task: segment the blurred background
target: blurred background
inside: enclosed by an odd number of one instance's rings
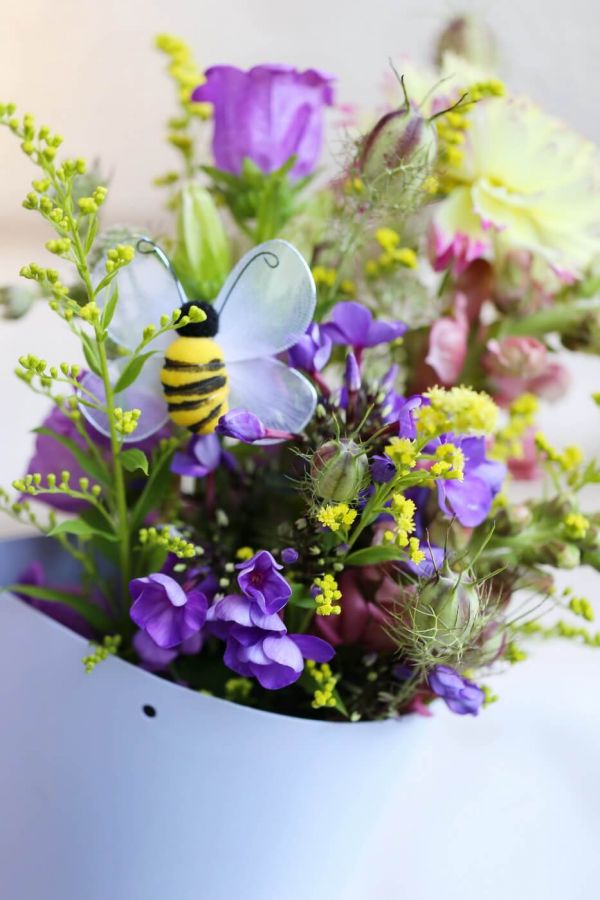
[[[228,0],[218,3],[201,0],[106,0],[102,3],[80,0],[24,0],[4,5],[0,44],[0,94],[63,135],[68,153],[99,160],[102,170],[111,176],[111,191],[104,222],[142,224],[156,231],[168,221],[161,192],[152,186],[152,178],[173,166],[175,153],[164,142],[164,122],[174,111],[173,87],[164,74],[165,60],[153,47],[155,34],[166,31],[184,37],[194,49],[200,67],[227,62],[246,67],[262,62],[282,62],[327,70],[338,76],[338,102],[351,102],[367,110],[381,105],[389,58],[400,68],[406,55],[418,63],[430,62],[437,35],[451,17],[463,12],[474,13],[496,33],[501,74],[512,89],[528,95],[588,137],[600,143],[600,120],[593,115],[600,67],[597,39],[599,13],[592,0],[523,0],[518,4],[488,0],[369,0],[368,4],[349,0]],[[4,483],[23,472],[33,442],[29,430],[37,425],[45,412],[45,400],[32,394],[11,375],[16,358],[27,351],[55,361],[79,359],[74,340],[42,303],[21,322],[0,321],[0,375],[5,403],[0,454]],[[19,267],[29,261],[51,264],[42,244],[50,237],[39,217],[20,207],[34,172],[9,134],[0,137],[0,284],[17,283]],[[596,438],[598,414],[587,395],[600,387],[600,361],[589,358],[575,361],[575,394],[544,412],[542,425],[561,442],[564,435],[564,412],[569,409],[569,436],[596,454],[600,448]],[[331,131],[327,150],[332,157],[339,148]],[[9,520],[0,522],[0,533],[16,530]],[[330,117],[332,125],[341,118],[334,110]]]

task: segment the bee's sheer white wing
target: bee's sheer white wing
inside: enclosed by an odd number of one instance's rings
[[[135,382],[123,391],[115,395],[116,405],[124,409],[141,409],[141,415],[136,430],[130,435],[125,435],[123,439],[124,443],[141,442],[158,431],[168,422],[168,407],[163,397],[160,376],[163,360],[160,354],[149,359]],[[102,380],[91,372],[87,372],[81,382],[80,401],[88,398],[91,393],[101,404],[105,403],[105,394]],[[103,435],[110,436],[109,424],[106,414],[80,402],[80,409],[87,421]],[[115,383],[128,359],[111,361],[109,368],[112,383]]]
[[[232,362],[227,365],[230,392],[228,401],[230,409],[241,408],[256,414],[267,428],[296,433],[302,431],[313,416],[317,400],[316,391],[310,382],[296,370],[275,359],[266,358]]]
[[[313,316],[316,300],[314,280],[307,264],[299,252],[290,244],[281,240],[272,240],[255,247],[240,260],[228,277],[216,301],[216,308],[220,315],[218,341],[223,349],[227,363],[272,356],[289,348],[303,335]]]
[[[133,261],[119,271],[112,283],[97,296],[97,304],[103,308],[116,285],[119,293],[117,306],[108,330],[110,338],[122,347],[132,350],[139,344],[144,328],[149,325],[154,325],[158,331],[161,316],[170,314],[181,306],[185,299],[181,296],[174,276],[159,260],[154,253],[137,252]],[[152,349],[163,350],[173,339],[172,333],[166,333],[152,342]],[[93,284],[98,284],[106,272],[104,258],[93,271]]]

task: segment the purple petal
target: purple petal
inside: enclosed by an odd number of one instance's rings
[[[326,641],[313,635],[303,634],[291,634],[289,636],[294,642],[299,649],[303,657],[321,663],[328,662],[333,658],[335,651],[331,645]]]

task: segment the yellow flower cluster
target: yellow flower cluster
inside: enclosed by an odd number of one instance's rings
[[[538,399],[532,394],[524,393],[515,399],[511,404],[508,411],[508,421],[497,433],[493,446],[490,450],[490,455],[493,459],[504,462],[511,458],[522,459],[524,454],[523,439],[528,429],[534,425],[539,405]]]
[[[317,614],[322,616],[337,615],[341,614],[341,607],[337,601],[342,600],[342,595],[335,578],[331,574],[327,574],[320,578],[316,578],[314,583],[321,591],[315,596],[316,610]]]
[[[409,536],[415,529],[414,516],[416,509],[415,503],[400,493],[392,494],[390,511],[395,521],[395,531],[388,530],[383,534],[386,541],[395,543],[402,548],[409,546]]]
[[[400,235],[393,228],[383,227],[376,230],[375,239],[383,251],[377,259],[368,259],[365,264],[365,273],[367,277],[374,278],[381,274],[382,270],[388,270],[398,265],[407,268],[415,268],[417,264],[417,255],[412,248],[400,246]]]
[[[436,460],[431,467],[430,472],[434,478],[441,478],[447,480],[463,480],[465,460],[462,450],[451,443],[445,443],[437,447],[435,453]]]
[[[385,447],[384,452],[393,462],[399,472],[405,473],[416,466],[418,454],[418,449],[415,441],[405,438],[393,437]]]
[[[563,523],[565,530],[565,535],[569,538],[575,540],[582,540],[586,535],[590,526],[589,520],[583,515],[579,513],[570,513],[564,518]]]
[[[207,103],[190,103],[190,97],[193,90],[205,81],[204,75],[194,62],[192,51],[185,41],[175,36],[167,34],[159,34],[156,39],[156,47],[170,58],[168,69],[169,73],[178,86],[180,103],[185,107],[188,113],[204,118],[210,118],[212,110],[212,105]]]
[[[246,561],[252,558],[254,552],[252,548],[247,546],[244,546],[239,548],[236,552],[236,558],[241,561]]]
[[[155,546],[159,546],[172,553],[180,559],[189,558],[193,558],[197,556],[198,551],[195,545],[179,535],[172,533],[168,527],[164,527],[160,529],[153,527],[140,529],[139,534],[139,540],[141,545],[150,547]]]
[[[457,386],[449,389],[434,387],[425,393],[425,397],[430,401],[430,405],[421,407],[415,410],[420,436],[431,437],[451,431],[465,435],[489,435],[495,433],[498,423],[499,409],[489,395],[464,386]]]
[[[118,407],[114,409],[114,422],[116,430],[123,435],[127,435],[131,434],[136,430],[141,414],[141,410],[135,409],[124,411],[122,408]]]
[[[315,690],[312,705],[314,709],[325,707],[331,708],[336,706],[336,700],[334,695],[334,691],[338,680],[338,676],[334,676],[330,666],[326,663],[319,666],[313,660],[308,660],[306,664],[306,668],[309,674],[318,686]]]
[[[314,280],[317,287],[331,288],[335,285],[338,274],[336,269],[320,265],[316,265],[312,270]],[[340,293],[353,298],[356,294],[356,284],[350,279],[342,279],[338,286]]]
[[[346,503],[342,503],[334,505],[330,504],[324,506],[317,512],[316,517],[320,523],[334,532],[336,532],[351,525],[355,521],[357,514],[356,510],[351,509]]]
[[[488,97],[497,97],[504,96],[506,92],[503,83],[496,79],[491,79],[485,81],[477,82],[469,86],[466,92],[466,100],[453,109],[448,110],[445,114],[438,117],[435,121],[442,160],[451,166],[458,166],[463,160],[463,153],[460,148],[465,143],[465,133],[469,128],[471,123],[468,117],[468,113],[476,102]]]
[[[583,597],[573,597],[569,603],[569,608],[574,614],[579,616],[588,621],[594,621],[595,616],[594,611],[589,601]]]
[[[539,432],[535,436],[535,442],[537,449],[545,455],[548,461],[556,464],[566,473],[572,472],[580,466],[584,458],[583,453],[579,447],[575,445],[569,445],[562,452],[553,447],[543,433]]]

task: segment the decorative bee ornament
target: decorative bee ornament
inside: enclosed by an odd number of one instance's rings
[[[158,331],[161,317],[180,307],[183,314],[193,305],[203,309],[207,319],[159,336],[150,346],[156,355],[147,361],[134,385],[116,397],[122,408],[140,408],[142,412],[136,431],[125,439],[138,442],[161,428],[168,419],[198,435],[214,432],[220,417],[229,409],[240,408],[255,414],[268,429],[291,432],[301,431],[313,415],[316,404],[315,388],[303,375],[275,357],[300,340],[312,318],[317,297],[312,275],[300,252],[283,240],[267,241],[248,252],[233,269],[213,304],[188,300],[164,251],[149,239],[140,238],[135,260],[117,275],[118,304],[109,328],[109,337],[122,348],[134,350],[146,325],[154,325]],[[83,414],[103,433],[109,432],[106,418],[96,410],[82,405]],[[97,378],[88,374],[82,387],[97,392],[86,380]],[[125,363],[115,361],[115,378]],[[99,294],[98,305],[109,299]]]

